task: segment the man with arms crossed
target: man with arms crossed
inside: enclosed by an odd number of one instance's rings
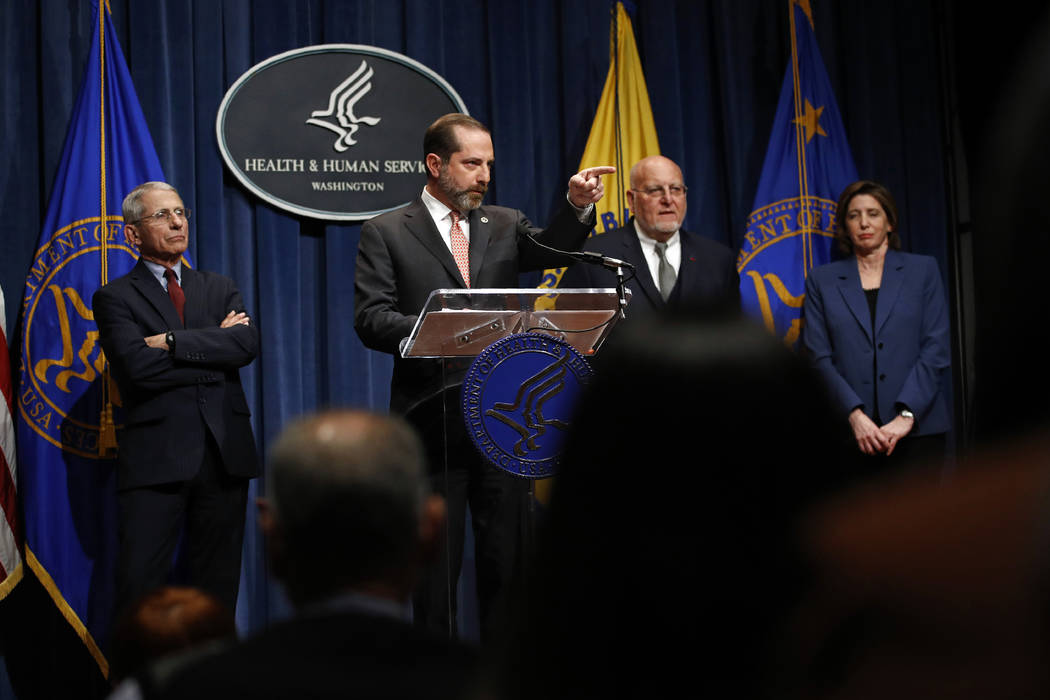
[[[193,270],[180,262],[188,242],[188,211],[177,191],[165,182],[147,182],[129,193],[123,203],[126,241],[139,247],[140,259],[130,272],[99,289],[93,297],[93,309],[102,345],[120,392],[127,423],[120,435],[117,473],[119,540],[116,603],[118,611],[149,590],[166,583],[183,522],[191,583],[211,593],[233,611],[237,599],[248,480],[259,474],[257,452],[238,370],[256,358],[259,340],[233,280],[220,274]]]

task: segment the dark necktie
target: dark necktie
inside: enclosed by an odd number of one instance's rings
[[[185,324],[184,314],[185,298],[184,293],[181,287],[178,283],[175,273],[171,268],[165,269],[164,276],[167,281],[167,290],[181,321]]]
[[[659,262],[658,267],[658,286],[660,294],[665,301],[668,299],[675,284],[676,278],[676,274],[673,267],[666,258],[667,243],[661,242],[656,242],[655,245]]]

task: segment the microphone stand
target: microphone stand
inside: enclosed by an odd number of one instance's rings
[[[627,301],[625,289],[625,278],[623,268],[623,264],[618,264],[615,269],[615,273],[618,281],[616,285],[618,297],[618,313],[621,320],[626,320],[626,311]]]
[[[621,320],[626,319],[626,311],[627,301],[625,287],[624,269],[635,270],[634,265],[628,262],[588,251],[566,251],[551,247],[535,239],[530,233],[519,230],[518,235],[529,240],[532,244],[567,257],[577,262],[601,266],[614,271],[617,277],[618,309],[618,314]]]

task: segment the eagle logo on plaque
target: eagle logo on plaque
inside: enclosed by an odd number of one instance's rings
[[[313,111],[306,123],[331,130],[338,135],[333,147],[338,152],[344,152],[357,143],[354,135],[360,128],[359,124],[363,123],[369,126],[374,126],[382,120],[378,117],[366,116],[357,117],[354,113],[356,103],[372,89],[371,79],[375,73],[363,59],[359,68],[331,92],[327,109]],[[336,117],[336,124],[321,117]]]
[[[493,343],[476,357],[467,373],[462,386],[461,401],[467,431],[482,456],[496,467],[522,478],[546,478],[555,474],[560,463],[563,445],[580,392],[592,376],[592,370],[585,357],[565,341],[544,334],[524,333],[509,336]]]

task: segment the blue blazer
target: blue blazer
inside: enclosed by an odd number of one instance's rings
[[[873,331],[869,307],[861,285],[857,262],[853,257],[814,268],[807,278],[804,311],[803,345],[845,415],[858,406],[873,419],[877,385],[879,415],[884,422],[891,420],[902,406],[911,410],[917,418],[911,436],[948,432],[952,419],[942,388],[942,376],[950,364],[949,322],[944,290],[934,258],[889,250],[886,254]]]

